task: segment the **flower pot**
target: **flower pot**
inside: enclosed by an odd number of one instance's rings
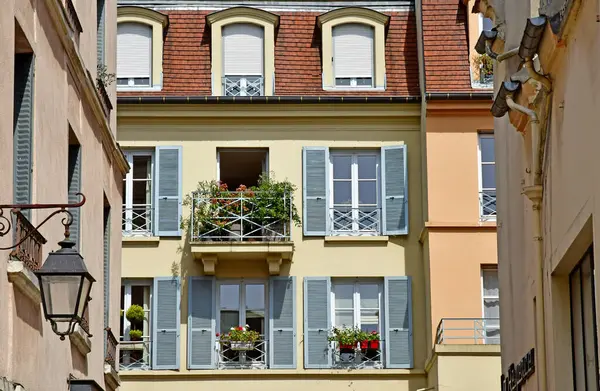
[[[339,348],[340,353],[354,353],[355,347],[354,345],[348,344],[341,344],[340,343]]]
[[[229,228],[229,233],[230,241],[240,241],[242,240],[241,235],[241,231],[242,227],[241,223],[237,222],[239,223],[233,223]]]
[[[370,341],[369,342],[369,349],[378,350],[380,346],[380,341],[378,340],[372,340]]]
[[[230,344],[230,349],[236,351],[249,351],[254,349],[254,342],[246,341],[231,341]]]
[[[266,228],[262,228],[263,241],[280,241],[284,239],[281,236],[284,234],[284,222],[280,221],[271,224]],[[266,221],[264,225],[268,225],[270,223]]]
[[[365,341],[361,341],[360,344],[360,348],[361,350],[365,350],[369,348],[369,342],[371,341],[366,340]]]

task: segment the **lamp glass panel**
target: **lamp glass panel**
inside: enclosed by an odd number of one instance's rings
[[[81,277],[82,288],[80,294],[79,306],[77,309],[77,316],[81,318],[83,317],[83,311],[84,313],[86,303],[89,296],[90,291],[91,287],[91,280],[90,280],[86,277]]]
[[[42,289],[44,293],[45,305],[47,312],[47,316],[52,317],[58,315],[66,316],[75,314],[81,279],[81,276],[47,275],[41,276]],[[65,319],[66,322],[71,319]],[[58,321],[61,319],[54,319]]]

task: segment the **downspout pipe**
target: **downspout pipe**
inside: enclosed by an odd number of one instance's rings
[[[547,390],[546,336],[545,335],[545,310],[544,281],[543,248],[541,228],[541,205],[543,189],[538,174],[540,169],[539,154],[540,132],[540,123],[537,114],[532,110],[514,102],[512,94],[507,94],[506,101],[509,107],[528,116],[530,120],[532,136],[532,161],[533,181],[531,172],[527,175],[523,193],[529,198],[532,203],[532,230],[534,245],[534,256],[536,265],[536,312],[537,360],[536,367],[539,390]]]
[[[485,46],[486,50],[486,54],[493,59],[500,63],[501,62],[505,60],[518,54],[519,52],[520,47],[517,47],[510,50],[502,53],[500,54],[495,53],[491,48],[491,41],[487,40]]]

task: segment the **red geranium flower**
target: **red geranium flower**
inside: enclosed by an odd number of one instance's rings
[[[220,333],[216,333],[216,337],[219,337],[220,335]]]

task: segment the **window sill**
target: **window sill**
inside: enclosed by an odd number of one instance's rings
[[[72,344],[78,349],[81,354],[85,356],[91,351],[92,347],[92,343],[90,339],[83,329],[82,329],[80,325],[77,325],[73,333],[68,336]]]
[[[328,377],[332,375],[342,375],[356,377],[364,376],[369,377],[378,376],[378,377],[410,375],[417,376],[425,376],[425,371],[421,369],[362,369],[358,370],[338,369],[333,369],[273,369],[255,370],[249,369],[229,370],[219,370],[215,369],[201,370],[181,370],[177,371],[159,370],[141,370],[121,371],[119,374],[122,379],[158,378],[175,377],[204,377],[208,376],[213,377],[219,376],[228,377],[265,377],[281,375],[298,376],[319,376]]]
[[[35,275],[29,268],[28,269],[22,261],[8,261],[7,273],[9,281],[10,281],[20,290],[32,300],[33,302],[37,304],[41,303],[41,296],[38,278]]]
[[[366,235],[364,236],[325,236],[325,242],[365,242],[389,242],[389,236],[370,236]]]
[[[117,92],[127,92],[152,91],[159,91],[163,90],[161,85],[156,85],[154,86],[117,86],[116,89]]]
[[[125,243],[138,244],[158,244],[160,241],[160,237],[156,236],[124,236],[122,237],[122,241],[125,245]]]
[[[350,92],[382,92],[386,91],[385,87],[323,87],[324,92],[325,91],[329,91]]]

